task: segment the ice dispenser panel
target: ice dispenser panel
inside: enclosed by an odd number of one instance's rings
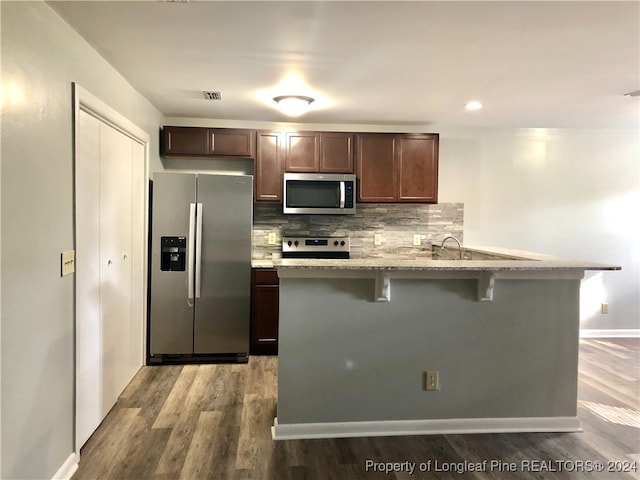
[[[173,237],[161,237],[161,271],[185,271],[186,263],[186,237],[180,236],[175,236]]]

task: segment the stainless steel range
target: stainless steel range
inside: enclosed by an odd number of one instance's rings
[[[350,256],[350,237],[283,237],[282,250],[282,258],[325,258],[348,259]]]

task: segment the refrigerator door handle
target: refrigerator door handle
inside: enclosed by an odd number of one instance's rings
[[[194,242],[196,237],[195,235],[196,213],[196,203],[190,203],[189,224],[189,236],[187,244],[187,284],[189,305],[191,305],[194,298],[194,277],[193,273],[194,257]]]
[[[196,245],[195,268],[195,298],[200,298],[201,294],[201,277],[202,255],[202,244],[203,222],[203,203],[198,203],[196,207]]]

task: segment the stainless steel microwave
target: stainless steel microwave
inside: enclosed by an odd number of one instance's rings
[[[292,173],[284,173],[283,213],[288,214],[355,214],[356,208],[355,196],[356,184],[356,176],[352,174]]]

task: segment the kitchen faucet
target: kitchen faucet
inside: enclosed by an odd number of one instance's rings
[[[443,240],[440,248],[444,248],[444,246],[445,242],[449,239],[453,239],[457,243],[459,250],[459,259],[462,260],[463,258],[463,254],[461,244],[459,240],[454,236],[448,236],[443,239]]]

